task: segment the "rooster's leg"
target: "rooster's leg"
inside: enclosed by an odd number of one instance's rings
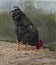
[[[30,49],[28,45],[28,43],[25,44],[26,56],[28,53],[27,49],[28,50],[30,50]]]
[[[25,48],[26,50],[30,50],[29,45],[28,47],[28,43],[26,43]]]
[[[19,52],[20,48],[20,43],[17,39],[16,41],[17,49]]]

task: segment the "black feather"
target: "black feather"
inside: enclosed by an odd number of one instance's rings
[[[23,42],[25,45],[25,43],[29,43],[31,45],[36,45],[37,42],[38,44],[38,32],[34,25],[32,23],[27,17],[21,10],[19,7],[15,6],[14,8],[15,8],[12,12],[11,10],[12,14],[12,17],[14,21],[15,27],[14,25],[16,35],[19,42]]]

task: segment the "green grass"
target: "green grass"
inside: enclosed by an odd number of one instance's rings
[[[11,40],[15,40],[15,35],[12,28],[13,28],[13,23],[10,13],[6,12],[1,14],[0,15],[0,39],[4,39]]]
[[[56,42],[52,43],[49,44],[49,49],[52,51],[56,51]]]

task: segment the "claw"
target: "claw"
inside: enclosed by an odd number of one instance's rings
[[[20,50],[20,45],[18,40],[16,40],[17,50],[20,51],[21,49]]]

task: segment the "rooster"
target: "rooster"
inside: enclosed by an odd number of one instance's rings
[[[14,22],[14,30],[16,34],[17,40],[18,49],[19,51],[20,47],[19,43],[21,42],[26,45],[25,46],[28,50],[28,45],[35,46],[36,46],[37,50],[38,49],[42,46],[42,44],[41,40],[39,44],[38,33],[38,31],[29,19],[21,10],[19,7],[16,6],[14,7],[15,9],[11,11],[13,20]]]

